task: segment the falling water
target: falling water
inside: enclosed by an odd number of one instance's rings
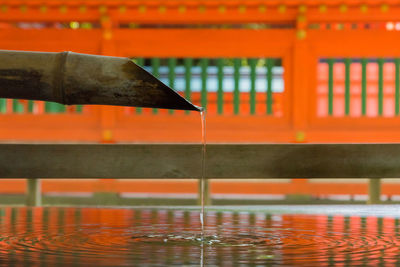
[[[205,115],[205,111],[203,108],[200,113],[201,117],[202,131],[202,153],[201,174],[200,184],[201,204],[200,220],[201,224],[201,238],[203,241],[204,237],[204,215],[205,215],[204,211],[205,193],[204,195],[205,187],[205,178],[206,180],[205,173],[205,166],[206,146],[206,126]]]
[[[203,267],[204,265],[204,244],[202,241],[201,245],[200,260],[200,267]]]

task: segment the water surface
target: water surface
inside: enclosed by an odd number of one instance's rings
[[[385,217],[377,217],[372,212],[366,213],[364,208],[353,208],[352,214],[343,213],[344,208],[334,214],[323,214],[330,207],[276,207],[269,210],[265,208],[238,208],[232,207],[227,210],[209,209],[205,218],[206,227],[204,241],[201,240],[201,227],[199,219],[199,209],[194,209],[92,208],[0,208],[0,266],[51,266],[55,265],[76,266],[157,266],[173,265],[182,266],[198,266],[202,263],[206,266],[358,266],[362,265],[377,266],[396,266],[400,264],[400,223],[396,209],[386,209]],[[287,212],[301,209],[314,210],[314,214]]]

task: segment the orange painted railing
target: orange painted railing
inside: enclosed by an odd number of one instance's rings
[[[249,181],[237,180],[233,181],[215,180],[210,181],[211,195],[212,198],[238,198],[243,199],[250,198],[254,198],[255,194],[258,198],[274,199],[273,195],[308,195],[318,199],[330,198],[339,195],[343,196],[344,199],[356,199],[362,195],[367,200],[368,190],[368,185],[363,181],[345,180],[328,182],[319,180],[315,181],[305,179],[295,180],[288,179],[283,181],[265,180],[257,180]],[[42,193],[45,195],[69,195],[78,193],[89,194],[97,192],[105,192],[116,193],[122,196],[129,196],[138,197],[142,196],[153,197],[180,197],[196,198],[198,187],[197,180],[111,180],[113,181],[90,179],[92,180],[56,180],[46,179],[42,181]],[[1,179],[1,183],[0,194],[24,194],[26,191],[26,180]],[[388,199],[398,200],[400,195],[400,183],[394,183],[391,181],[384,181],[382,185],[382,190],[381,194]]]
[[[208,117],[208,142],[397,142],[399,116],[336,116],[342,111],[340,95],[336,100],[334,116],[326,116],[325,90],[318,90],[322,81],[320,71],[327,67],[319,60],[329,58],[381,58],[390,59],[400,57],[397,45],[400,40],[397,31],[397,20],[400,8],[395,2],[388,0],[377,3],[373,1],[348,1],[344,3],[332,1],[245,1],[241,2],[221,1],[122,1],[118,2],[97,0],[80,3],[73,1],[52,1],[44,2],[8,0],[2,2],[1,9],[0,49],[13,49],[55,51],[70,50],[78,52],[132,57],[185,58],[281,58],[284,71],[283,77],[285,86],[281,95],[273,94],[274,102],[279,97],[281,116],[262,114],[250,115],[246,113],[236,115],[228,114],[218,115],[210,109]],[[42,114],[39,106],[37,114],[5,114],[0,116],[1,127],[0,140],[39,141],[99,141],[103,140],[145,142],[199,142],[199,120],[196,114],[152,114],[132,115],[123,108],[107,107],[85,107],[82,113]],[[241,109],[246,110],[246,94],[240,94]],[[370,102],[377,102],[371,94]],[[358,109],[356,103],[352,109]]]

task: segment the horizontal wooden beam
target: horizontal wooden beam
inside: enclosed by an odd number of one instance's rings
[[[201,145],[163,144],[1,144],[0,148],[0,178],[201,178]],[[213,144],[207,145],[206,178],[400,178],[400,144],[230,144]]]
[[[384,0],[380,1],[372,0],[348,0],[344,1],[338,0],[304,0],[300,1],[286,0],[254,0],[248,1],[214,0],[199,0],[191,1],[185,0],[165,1],[159,0],[153,1],[133,0],[116,1],[104,0],[86,1],[68,0],[47,1],[5,0],[1,3],[0,10],[2,15],[0,20],[10,22],[35,22],[42,21],[46,22],[97,21],[105,16],[109,16],[115,21],[123,23],[132,22],[150,24],[179,23],[177,24],[210,23],[220,24],[229,23],[270,23],[295,21],[299,13],[307,14],[308,21],[352,22],[361,21],[367,22],[376,21],[395,21],[399,16],[400,9],[396,0]]]

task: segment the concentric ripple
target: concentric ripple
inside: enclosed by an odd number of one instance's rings
[[[281,215],[240,212],[208,212],[206,219],[206,233],[203,240],[200,232],[199,211],[128,209],[28,208],[0,208],[0,265],[7,266],[11,264],[35,266],[53,265],[98,266],[163,266],[167,265],[188,266],[197,266],[203,262],[205,266],[245,266],[268,265],[299,266],[366,265],[397,266],[400,262],[400,231],[398,219],[369,217],[285,214]]]

